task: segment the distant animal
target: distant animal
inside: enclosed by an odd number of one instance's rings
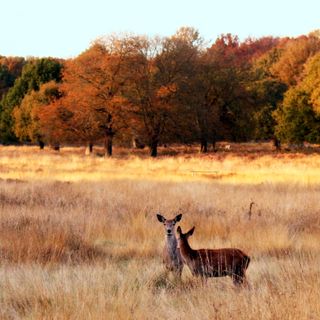
[[[224,150],[231,150],[231,145],[229,144],[227,146],[226,144],[224,148],[226,149]]]
[[[157,214],[157,218],[159,222],[163,223],[165,230],[165,236],[166,242],[163,251],[163,262],[167,271],[173,272],[176,276],[181,277],[182,272],[183,268],[183,263],[180,251],[177,247],[177,240],[175,232],[175,224],[181,220],[183,214],[178,214],[175,218],[171,219],[167,219],[163,216],[161,214]]]
[[[194,232],[195,226],[186,233],[183,233],[180,225],[177,229],[178,239],[178,244],[183,261],[188,267],[193,275],[203,277],[201,278],[230,276],[232,278],[234,285],[240,285],[244,283],[246,279],[245,273],[251,259],[245,253],[238,249],[234,248],[212,249],[203,249],[195,250],[190,247],[188,239]]]

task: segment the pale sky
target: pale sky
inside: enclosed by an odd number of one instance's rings
[[[0,0],[0,55],[15,56],[59,57],[64,58],[75,57],[87,48],[98,37],[112,33],[127,32],[139,34],[167,36],[174,34],[179,27],[188,26],[196,28],[206,41],[213,41],[223,33],[231,33],[239,36],[241,41],[250,36],[257,38],[264,36],[288,36],[293,37],[308,33],[316,29],[320,29],[320,0],[193,0],[112,0]]]

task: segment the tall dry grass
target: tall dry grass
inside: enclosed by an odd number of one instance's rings
[[[242,157],[231,155],[163,157],[158,160],[131,157],[111,159],[85,158],[78,150],[68,149],[59,154],[51,152],[40,153],[32,148],[1,148],[0,163],[0,318],[7,319],[280,319],[320,319],[320,270],[320,218],[319,191],[320,155],[283,155],[276,158],[269,155]],[[164,237],[162,227],[154,215],[159,211],[169,217],[179,212],[184,214],[180,225],[185,229],[195,225],[196,229],[190,241],[194,248],[235,246],[250,254],[252,261],[247,272],[250,288],[235,289],[228,278],[210,279],[206,285],[193,278],[186,267],[181,282],[165,274],[160,260]],[[248,213],[250,201],[255,201],[250,220]]]

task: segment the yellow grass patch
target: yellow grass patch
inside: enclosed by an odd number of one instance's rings
[[[319,271],[320,253],[319,155],[313,154],[252,154],[240,156],[233,153],[207,155],[188,154],[175,157],[163,156],[155,160],[140,156],[123,156],[110,159],[82,156],[82,150],[75,148],[62,149],[60,154],[50,151],[41,152],[32,147],[1,147],[0,168],[0,318],[7,319],[258,319],[320,319]],[[179,212],[184,214],[180,224],[185,231],[195,225],[195,234],[189,239],[193,248],[208,247],[212,248],[237,247],[249,254],[251,261],[247,273],[249,288],[237,289],[229,278],[209,279],[205,285],[193,277],[185,266],[181,282],[165,274],[160,257],[165,237],[163,228],[154,215],[159,211],[169,219]],[[249,203],[255,203],[249,216]]]
[[[245,183],[256,184],[268,182],[289,183],[316,184],[320,182],[320,154],[275,154],[269,153],[265,155],[260,153],[239,155],[230,153],[202,155],[163,156],[158,159],[154,159],[129,155],[123,158],[86,157],[82,148],[63,148],[60,153],[52,151],[40,151],[35,147],[0,147],[0,175],[2,179],[21,180],[97,181],[102,181],[120,179],[167,181],[183,182],[188,181],[208,181],[215,180],[232,184]]]

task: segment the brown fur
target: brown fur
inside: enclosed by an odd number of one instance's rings
[[[210,277],[215,277],[230,276],[235,284],[242,284],[245,280],[245,272],[250,262],[250,258],[240,250],[235,248],[211,249],[203,249],[195,250],[191,248],[188,242],[188,237],[192,235],[194,230],[194,227],[185,234],[183,234],[181,229],[179,226],[177,230],[178,236],[178,243],[180,248],[180,252],[184,263],[188,266],[191,272],[194,276],[200,276],[205,278]]]

